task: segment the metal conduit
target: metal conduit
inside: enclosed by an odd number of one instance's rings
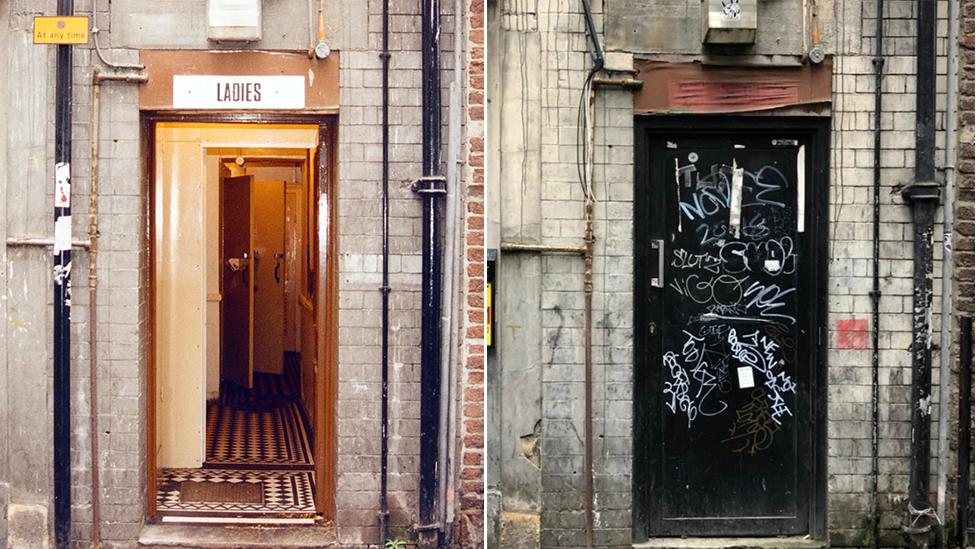
[[[941,306],[940,317],[939,390],[937,497],[937,510],[940,524],[945,524],[947,513],[948,462],[949,448],[948,436],[949,428],[949,396],[950,362],[952,355],[952,339],[951,335],[953,282],[952,277],[953,259],[954,193],[955,182],[956,140],[957,65],[958,47],[957,34],[958,0],[948,0],[948,17],[946,97],[945,120],[945,190],[943,212],[943,241]],[[945,543],[945,531],[940,528],[940,542]]]
[[[382,49],[380,55],[382,65],[382,285],[380,289],[382,302],[381,337],[381,439],[380,512],[379,516],[381,536],[380,543],[385,543],[389,536],[388,485],[388,434],[389,342],[389,221],[390,217],[389,213],[389,64],[391,55],[389,49],[389,0],[383,0],[382,19]]]
[[[882,89],[884,60],[883,55],[884,23],[883,18],[884,0],[876,0],[875,56],[872,60],[875,74],[874,107],[874,142],[873,191],[873,219],[872,288],[870,295],[872,306],[872,381],[871,400],[872,416],[871,439],[871,489],[870,514],[872,538],[872,547],[879,548],[880,522],[878,500],[879,462],[879,387],[880,331],[880,207],[881,181],[881,135]]]

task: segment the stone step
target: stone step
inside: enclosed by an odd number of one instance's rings
[[[227,526],[160,524],[147,524],[139,534],[139,547],[158,549],[200,549],[261,548],[274,547],[279,548],[340,549],[334,526],[330,524],[325,525],[290,527],[260,526]]]

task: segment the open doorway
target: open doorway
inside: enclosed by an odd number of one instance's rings
[[[153,278],[153,407],[150,428],[153,489],[151,511],[161,522],[294,524],[311,523],[326,510],[331,490],[330,429],[328,418],[332,416],[330,350],[325,350],[327,292],[318,291],[330,263],[319,250],[334,229],[324,226],[317,210],[330,204],[323,197],[331,181],[321,127],[291,125],[158,123],[155,128],[152,242]]]

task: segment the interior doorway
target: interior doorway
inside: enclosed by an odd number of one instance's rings
[[[151,513],[162,522],[299,524],[311,523],[331,509],[334,384],[334,345],[329,344],[334,292],[329,290],[333,261],[325,252],[335,232],[319,210],[332,208],[331,132],[323,125],[186,123],[158,122],[153,127],[153,162],[151,242],[153,319],[150,430]]]

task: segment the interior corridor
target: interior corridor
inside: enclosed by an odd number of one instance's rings
[[[300,378],[300,354],[291,352],[285,354],[283,374],[255,372],[253,389],[246,389],[225,380],[221,385],[219,398],[207,403],[206,461],[201,469],[161,469],[157,491],[157,508],[162,522],[223,523],[243,523],[254,522],[287,524],[312,523],[315,511],[311,431],[301,403]]]

